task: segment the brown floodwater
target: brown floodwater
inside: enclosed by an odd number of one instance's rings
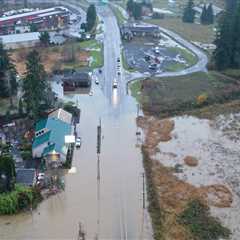
[[[64,175],[65,185],[64,191],[43,201],[33,213],[24,213],[13,216],[5,216],[0,218],[0,239],[77,239],[78,233],[78,224],[81,223],[88,239],[95,239],[96,235],[100,239],[151,239],[152,230],[147,211],[142,209],[142,172],[143,172],[141,151],[137,146],[136,129],[136,125],[135,121],[137,109],[135,102],[129,95],[119,101],[117,91],[113,93],[110,102],[103,94],[99,86],[93,85],[93,96],[76,94],[63,96],[60,88],[60,84],[54,83],[54,89],[59,93],[59,97],[67,101],[75,102],[81,108],[81,118],[77,130],[82,139],[82,145],[79,150],[75,150],[72,165],[72,169]],[[97,126],[99,122],[99,118],[101,118],[102,126],[102,145],[100,157],[100,181],[96,180],[98,171],[96,148],[97,136]]]

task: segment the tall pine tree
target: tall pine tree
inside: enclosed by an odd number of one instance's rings
[[[182,18],[183,22],[192,23],[194,23],[195,17],[195,13],[196,13],[194,9],[192,8],[194,8],[194,4],[193,0],[189,0],[187,5],[184,10],[183,16]]]
[[[44,68],[44,67],[41,63],[39,53],[35,50],[34,50],[29,53],[27,57],[26,68],[26,74],[23,80],[23,92],[24,92],[23,96],[24,102],[25,102],[28,114],[36,120],[39,116],[41,112],[41,105],[46,104],[47,100],[47,91],[46,93],[47,87],[46,74]]]
[[[88,7],[87,12],[86,20],[87,26],[87,31],[91,31],[93,28],[96,22],[96,17],[97,17],[95,5],[93,4],[92,4]]]
[[[207,9],[206,4],[204,4],[200,18],[201,24],[206,24],[207,22]]]
[[[207,24],[213,24],[214,22],[214,15],[212,3],[210,3],[207,8],[207,12],[206,10],[207,16]]]

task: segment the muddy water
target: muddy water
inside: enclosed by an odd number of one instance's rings
[[[146,213],[142,209],[142,159],[140,149],[136,147],[136,126],[135,122],[136,112],[136,105],[132,98],[126,96],[125,100],[120,103],[118,101],[118,93],[114,93],[111,103],[105,98],[99,86],[94,86],[94,94],[92,97],[87,95],[69,95],[64,97],[65,100],[74,102],[78,104],[82,111],[80,123],[78,127],[78,133],[82,138],[82,144],[81,149],[75,151],[73,161],[73,168],[71,172],[65,175],[65,191],[42,202],[38,208],[31,214],[20,214],[16,216],[0,218],[0,239],[76,239],[78,232],[78,223],[81,222],[87,235],[87,239],[94,239],[97,234],[100,239],[151,239],[151,229],[148,222],[149,220]],[[97,176],[96,131],[100,116],[102,123],[102,131],[103,135],[102,144],[102,151],[100,157],[100,180],[98,185]],[[60,85],[55,85],[56,90]]]
[[[236,240],[240,240],[240,184],[240,137],[239,133],[240,127],[239,122],[240,118],[240,114],[230,114],[232,115],[220,116],[212,121],[199,119],[192,117],[178,117],[173,119],[175,123],[175,128],[172,133],[172,140],[168,142],[159,144],[160,151],[157,156],[157,159],[167,166],[173,167],[179,164],[182,166],[182,172],[176,174],[177,177],[196,186],[206,186],[216,184],[223,184],[233,193],[233,202],[230,208],[221,208],[211,207],[212,214],[220,218],[224,225],[231,229],[232,233],[231,239]],[[187,166],[184,162],[184,157],[191,156],[198,158],[198,167],[193,167]]]

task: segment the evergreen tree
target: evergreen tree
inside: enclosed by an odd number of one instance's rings
[[[233,28],[232,22],[232,18],[229,13],[225,13],[225,14],[222,18],[219,24],[219,29],[218,29],[216,38],[215,42],[216,46],[216,50],[214,52],[215,65],[218,70],[222,70],[231,66],[232,59],[231,58],[233,50],[233,32],[232,28]]]
[[[39,39],[41,43],[45,46],[48,46],[50,43],[50,36],[48,32],[46,31],[42,32],[41,31]]]
[[[214,15],[212,3],[211,2],[208,6],[207,11],[206,9],[207,20],[207,24],[213,24],[214,22]]]
[[[2,154],[0,157],[0,193],[8,191],[10,191],[14,188],[15,176],[16,176],[15,169],[14,161],[12,157],[8,154]]]
[[[132,0],[128,0],[127,3],[127,10],[130,15],[132,15],[134,7],[134,1]]]
[[[24,112],[23,109],[23,103],[21,98],[20,98],[18,106],[18,112],[20,116],[22,116]]]
[[[194,9],[192,8],[194,8],[194,4],[193,0],[189,0],[187,6],[185,7],[182,19],[183,22],[192,23],[194,23],[195,17],[195,13],[196,13]]]
[[[15,94],[17,89],[16,76],[16,70],[13,64],[12,64],[9,56],[7,50],[5,50],[2,43],[0,41],[0,97],[7,97]]]
[[[141,19],[142,13],[142,4],[140,3],[134,2],[134,8],[133,6],[132,16],[133,16],[135,20],[137,20]]]
[[[204,4],[200,18],[201,24],[206,24],[207,22],[207,16],[208,18],[207,13],[207,9],[206,4]]]
[[[216,68],[219,70],[223,70],[227,68],[240,68],[240,0],[238,0],[238,8],[234,9],[231,8],[235,3],[235,1],[231,1],[231,6],[225,13],[222,17],[220,21],[216,39],[215,42],[216,46],[216,50],[214,52],[214,57]]]
[[[87,12],[86,22],[87,24],[87,31],[91,31],[93,28],[96,22],[97,15],[96,13],[96,9],[94,4],[92,4],[88,7]]]
[[[44,68],[44,67],[41,63],[39,54],[36,50],[32,50],[27,57],[26,68],[26,74],[23,80],[23,98],[26,105],[27,111],[29,115],[36,119],[38,118],[41,111],[41,105],[46,104],[47,100],[46,91],[47,88],[46,75]]]

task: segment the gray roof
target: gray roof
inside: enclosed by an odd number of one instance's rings
[[[0,36],[0,40],[1,40],[3,44],[16,43],[20,43],[30,41],[39,41],[40,33],[38,32],[29,32],[31,33],[14,34],[4,35]]]
[[[84,72],[76,72],[70,75],[69,74],[63,78],[63,81],[76,81],[76,82],[78,81],[79,82],[88,80],[87,81],[91,80],[90,79],[90,77],[88,73]]]
[[[36,177],[36,173],[35,169],[28,169],[22,168],[24,169],[16,169],[16,182],[27,186],[31,186],[34,185]]]

